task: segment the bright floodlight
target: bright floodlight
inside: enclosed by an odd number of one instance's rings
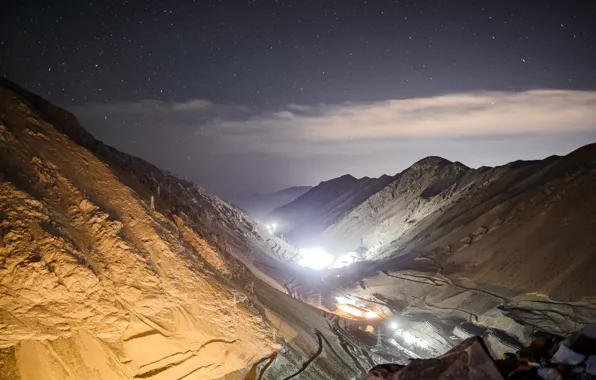
[[[333,263],[334,257],[326,252],[325,250],[319,247],[316,247],[308,249],[298,249],[301,257],[298,262],[299,265],[317,270],[323,269],[329,267]]]
[[[368,311],[365,313],[365,317],[370,319],[375,318],[377,318],[378,317],[378,313],[377,313],[373,311]]]
[[[398,328],[399,326],[397,322],[391,322],[389,326],[390,328],[394,330]]]
[[[336,299],[337,303],[341,304],[345,304],[354,305],[356,304],[355,300],[345,297],[341,296],[337,296]]]

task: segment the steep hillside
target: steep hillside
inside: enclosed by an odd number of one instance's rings
[[[101,143],[88,134],[71,114],[5,80],[0,80],[0,379],[293,379],[355,379],[378,362],[439,355],[472,334],[484,335],[491,351],[496,355],[527,340],[537,330],[564,335],[596,320],[596,145],[589,145],[563,157],[474,169],[436,157],[427,157],[395,176],[375,179],[346,176],[324,182],[273,213],[277,223],[297,241],[321,242],[342,252],[362,246],[369,259],[340,269],[315,271],[295,265],[296,251],[235,208],[196,185]],[[345,305],[356,305],[388,319],[346,318]]]
[[[292,202],[296,199],[312,189],[312,186],[295,186],[272,193],[264,194],[238,195],[233,195],[227,198],[236,206],[247,213],[250,216],[266,223],[268,215],[276,209]]]
[[[280,231],[284,232],[294,244],[298,244],[316,240],[317,235],[342,217],[354,207],[387,185],[391,179],[387,176],[383,176],[377,179],[365,177],[358,180],[349,174],[327,181],[321,183],[294,201],[273,211],[269,217],[278,224]]]
[[[397,176],[395,181],[346,215],[323,234],[328,244],[348,250],[363,240],[370,261],[357,263],[343,270],[331,271],[326,281],[329,300],[338,295],[381,306],[405,327],[402,342],[420,340],[419,354],[424,355],[433,350],[437,352],[452,344],[451,336],[464,337],[474,334],[486,334],[494,352],[498,353],[528,339],[529,335],[538,330],[564,335],[585,325],[596,323],[596,260],[596,144],[591,144],[563,157],[550,157],[542,161],[514,162],[500,167],[471,170],[459,164],[432,158],[421,161]],[[302,283],[297,288],[310,286]]]
[[[235,209],[199,187],[97,141],[80,126],[74,116],[5,80],[0,80],[0,379],[279,379],[293,377],[343,379],[362,374],[375,363],[373,353],[343,329],[343,319],[328,320],[323,313],[277,290],[286,291],[275,278],[300,278],[283,257],[292,250]]]
[[[438,157],[428,157],[419,161],[406,170],[393,177],[388,185],[371,195],[324,232],[324,240],[331,249],[338,252],[354,250],[362,245],[370,250],[369,256],[380,249],[385,241],[414,226],[429,213],[439,210],[443,203],[435,201],[437,195],[443,193],[466,174],[470,169],[459,163],[454,163]]]

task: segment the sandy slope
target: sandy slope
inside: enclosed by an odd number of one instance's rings
[[[244,296],[228,285],[209,267],[208,262],[226,269],[217,254],[199,237],[179,239],[181,227],[159,214],[150,212],[147,202],[121,183],[112,171],[89,152],[77,146],[49,125],[37,120],[28,108],[15,97],[11,103],[3,101],[5,113],[7,105],[12,109],[0,125],[3,179],[0,189],[0,209],[2,213],[2,321],[1,342],[4,347],[14,347],[23,378],[66,378],[69,374],[77,378],[116,378],[120,376],[160,371],[162,378],[186,375],[197,369],[204,378],[217,378],[228,372],[244,368],[257,358],[271,353],[275,346],[271,340],[273,333],[258,316],[252,315],[240,302]],[[60,351],[77,346],[81,352],[79,358],[61,358]],[[44,365],[34,366],[27,360],[29,356]],[[99,357],[90,362],[87,351]],[[174,362],[181,364],[165,370],[165,366]],[[61,360],[74,360],[64,365]],[[11,94],[2,94],[5,100]]]
[[[363,373],[363,366],[369,367],[375,362],[367,362],[366,347],[339,345],[339,334],[321,312],[276,290],[283,289],[267,272],[290,278],[280,271],[290,248],[266,233],[263,228],[208,192],[134,157],[130,157],[97,141],[84,131],[72,115],[4,81],[0,87],[0,379],[194,379],[287,378],[299,372],[303,378],[347,378]],[[150,195],[155,195],[156,210],[150,208]]]

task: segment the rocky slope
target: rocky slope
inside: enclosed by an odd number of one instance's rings
[[[369,255],[374,257],[382,248],[387,241],[416,225],[428,214],[439,210],[442,204],[433,200],[466,174],[470,169],[459,163],[454,163],[438,157],[428,157],[416,163],[406,170],[394,176],[388,184],[352,209],[342,218],[326,229],[323,237],[331,249],[339,252],[353,250],[361,245],[369,249]]]
[[[266,233],[265,229],[240,212],[199,187],[97,141],[80,126],[74,116],[7,81],[0,80],[0,379],[288,379],[298,375],[305,379],[333,378],[342,379],[360,375],[375,364],[373,353],[345,330],[345,320],[325,318],[325,314],[277,290],[286,278],[300,278],[286,262],[291,248]]]
[[[396,176],[390,184],[367,199],[319,235],[322,242],[338,251],[354,249],[363,241],[369,261],[357,263],[341,271],[331,271],[328,276],[328,299],[340,295],[368,301],[368,305],[377,305],[398,320],[404,327],[401,345],[406,341],[420,343],[417,352],[422,356],[443,351],[454,343],[453,337],[465,337],[471,334],[486,334],[496,353],[524,341],[537,330],[564,335],[587,324],[596,324],[596,258],[596,144],[591,144],[563,157],[551,157],[541,161],[515,162],[499,167],[473,169],[435,157],[424,159]]]

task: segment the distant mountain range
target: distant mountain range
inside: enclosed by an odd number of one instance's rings
[[[233,195],[226,197],[232,204],[253,218],[266,223],[270,213],[277,208],[292,202],[294,200],[312,189],[312,186],[296,186],[271,193],[262,193],[240,194]]]
[[[327,181],[321,183],[293,201],[276,209],[269,215],[269,219],[276,222],[280,231],[290,234],[292,240],[296,243],[307,242],[310,237],[314,237],[341,218],[349,211],[389,184],[392,178],[388,176],[383,176],[379,178],[372,178],[366,177],[358,179],[350,175],[344,176]]]
[[[564,157],[553,156],[544,160],[528,161],[517,161],[498,167],[482,167],[474,170],[459,162],[454,162],[435,156],[424,158],[396,175],[377,178],[366,177],[359,179],[346,175],[321,183],[293,201],[274,210],[268,218],[277,222],[279,229],[294,244],[323,244],[332,251],[342,252],[354,250],[361,246],[368,249],[371,258],[394,255],[406,239],[426,230],[438,220],[446,223],[445,219],[454,218],[463,213],[472,213],[487,202],[510,202],[521,193],[532,191],[558,176],[561,168],[576,162],[583,164],[585,171],[596,157],[596,144],[584,147]]]

